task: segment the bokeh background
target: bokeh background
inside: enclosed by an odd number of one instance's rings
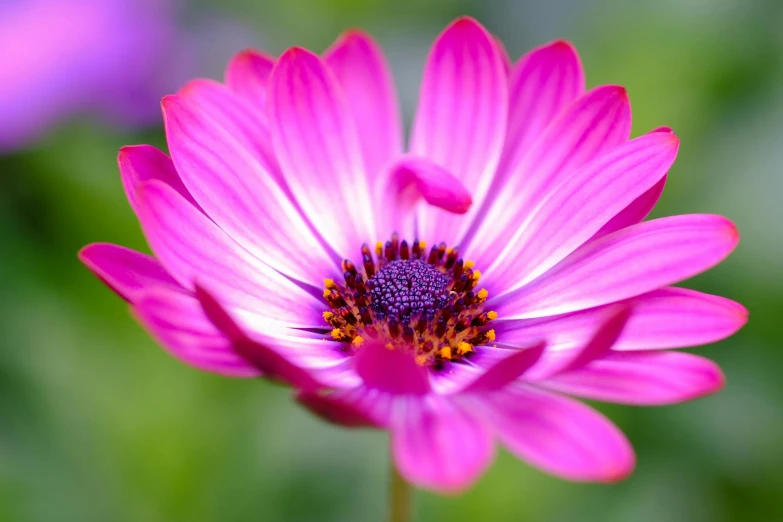
[[[451,19],[471,14],[502,38],[514,59],[532,47],[561,36],[572,40],[580,51],[590,86],[615,82],[627,86],[633,104],[635,135],[662,124],[672,126],[682,139],[681,151],[655,215],[695,212],[722,213],[737,222],[743,238],[728,262],[685,285],[739,300],[751,310],[750,324],[733,338],[697,351],[720,362],[729,380],[723,393],[687,404],[652,409],[599,405],[628,435],[638,452],[637,472],[625,482],[612,486],[573,484],[547,476],[501,452],[494,466],[471,491],[455,499],[421,492],[416,495],[417,520],[684,522],[783,521],[783,231],[783,3],[773,0],[672,0],[628,2],[620,0],[489,1],[345,0],[195,0],[166,6],[167,40],[137,60],[144,73],[91,92],[23,140],[0,151],[0,520],[9,522],[268,521],[367,521],[383,519],[388,463],[386,435],[377,432],[340,430],[324,423],[291,404],[289,390],[262,381],[232,380],[196,371],[172,359],[155,345],[129,315],[127,307],[79,264],[75,252],[87,242],[109,241],[147,250],[134,216],[125,202],[115,160],[118,147],[135,142],[165,147],[156,100],[191,76],[221,77],[224,63],[233,52],[251,46],[276,54],[295,44],[321,51],[344,29],[357,26],[373,33],[386,50],[393,67],[407,122],[413,114],[421,69],[431,41]],[[111,110],[118,83],[129,86],[151,118],[120,118]],[[0,84],[24,83],[21,72],[1,57],[30,43],[14,32],[0,43]],[[107,76],[116,79],[139,50],[108,57]],[[40,0],[1,0],[0,33],[8,35],[9,7]],[[12,91],[0,90],[0,127],[9,124]],[[52,32],[46,24],[32,28],[33,42],[43,42]],[[153,23],[142,21],[134,28],[150,43]],[[70,9],[56,19],[75,24],[83,9]],[[70,84],[98,81],[76,69]],[[79,58],[104,46],[95,41],[75,53]],[[41,74],[25,89],[54,83]],[[50,68],[75,59],[56,54]],[[134,0],[135,5],[162,6],[164,1]]]

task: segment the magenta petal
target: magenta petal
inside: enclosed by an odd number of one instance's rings
[[[422,366],[416,363],[412,355],[403,351],[386,348],[383,344],[370,343],[362,347],[355,356],[356,362],[356,372],[364,380],[365,386],[393,394],[408,395],[422,395],[427,393],[430,389],[426,371]]]
[[[589,241],[595,240],[608,234],[621,229],[638,223],[644,220],[649,214],[657,203],[665,187],[667,176],[665,175],[651,188],[637,198],[602,227]]]
[[[682,288],[669,287],[653,291],[625,301],[633,307],[632,314],[612,350],[641,350],[666,349],[697,346],[718,341],[734,334],[747,322],[748,312],[742,305],[725,298]],[[590,337],[605,307],[599,307],[558,317],[512,321],[499,321],[495,327],[499,339],[503,340],[504,344],[523,345],[544,337],[552,351],[566,351],[583,345]]]
[[[336,78],[345,95],[348,108],[358,131],[367,171],[371,178],[377,178],[391,159],[402,151],[402,129],[398,104],[392,76],[380,46],[368,35],[359,31],[353,30],[342,35],[324,54],[324,60]]]
[[[214,291],[229,305],[262,318],[271,323],[308,328],[323,326],[322,314],[323,302],[259,261],[239,246],[202,213],[193,207],[173,189],[158,180],[143,183],[139,192],[139,216],[142,227],[153,252],[170,274],[183,286],[193,289],[196,280]],[[266,329],[266,324],[258,323],[259,330]]]
[[[197,286],[196,293],[206,315],[213,324],[229,338],[236,353],[267,376],[278,378],[304,391],[316,391],[322,389],[343,386],[355,386],[360,383],[351,369],[350,359],[334,350],[336,343],[296,337],[295,331],[289,330],[288,336],[283,329],[274,330],[276,337],[255,333],[251,338],[214,296],[202,287]],[[317,362],[317,366],[308,367],[297,362],[308,351],[312,351],[312,345],[322,348],[323,354]],[[281,349],[282,344],[286,346],[285,350]]]
[[[494,391],[502,388],[519,378],[536,363],[544,352],[546,343],[542,341],[534,345],[513,351],[509,349],[510,355],[489,368],[466,386],[460,393],[478,393]]]
[[[626,325],[631,313],[631,307],[625,304],[617,304],[602,310],[595,320],[596,328],[592,331],[589,339],[581,346],[567,350],[550,350],[546,352],[525,376],[525,380],[532,381],[538,381],[547,379],[554,375],[579,369],[608,354]]]
[[[495,454],[493,441],[487,428],[473,415],[457,404],[441,396],[431,395],[425,398],[411,397],[399,401],[397,414],[392,430],[392,449],[394,461],[401,474],[407,481],[416,486],[441,492],[453,493],[463,491],[475,482],[491,463]]]
[[[682,402],[719,391],[724,385],[725,379],[719,367],[710,360],[690,354],[681,352],[656,351],[652,352],[632,352],[614,353],[579,370],[559,375],[541,384],[551,389],[589,399],[638,405],[661,405]]]
[[[470,401],[471,410],[485,417],[504,446],[515,455],[546,472],[571,480],[580,481],[615,482],[628,476],[634,467],[635,459],[632,448],[623,434],[608,419],[586,406],[571,399],[531,388],[514,387],[482,396],[473,397]]]
[[[226,70],[225,81],[229,88],[254,106],[262,110],[266,110],[268,91],[268,81],[275,62],[274,58],[253,49],[248,49],[237,54],[231,59]]]
[[[151,333],[172,355],[190,365],[206,371],[236,377],[252,377],[259,376],[261,372],[236,353],[227,337],[223,334],[207,319],[199,302],[192,296],[160,287],[139,292],[133,305],[133,311],[140,321]]]
[[[107,285],[126,301],[134,302],[139,292],[149,288],[162,287],[185,292],[184,288],[176,282],[154,257],[117,245],[102,243],[93,243],[83,248],[78,255],[81,261]]]
[[[513,68],[510,79],[509,98],[509,118],[502,165],[514,164],[527,152],[547,127],[564,108],[584,92],[585,84],[584,73],[576,49],[568,41],[558,40],[535,49],[523,56]]]
[[[458,178],[443,168],[425,158],[408,156],[396,162],[390,169],[383,196],[394,202],[395,211],[387,213],[390,222],[382,226],[382,237],[398,231],[405,237],[413,232],[413,208],[422,198],[430,205],[440,208],[450,213],[463,214],[468,211],[472,203],[471,195]]]
[[[530,150],[518,151],[516,158],[506,158],[502,171],[492,187],[491,196],[484,204],[473,227],[461,244],[470,248],[476,257],[494,259],[498,257],[506,246],[518,245],[519,241],[514,238],[521,225],[526,224],[539,205],[551,194],[555,194],[566,180],[574,176],[587,163],[614,147],[627,141],[630,135],[631,123],[630,103],[623,87],[609,85],[595,88],[572,103],[549,125],[539,139],[530,144]],[[522,250],[517,248],[508,256],[512,256]]]
[[[288,184],[298,203],[311,222],[341,257],[350,256],[365,242],[372,243],[376,242],[375,211],[358,133],[339,85],[329,69],[318,56],[304,49],[295,48],[287,51],[280,57],[270,80],[270,126],[277,157]]]
[[[679,144],[677,136],[660,133],[652,133],[620,145],[583,166],[560,184],[551,188],[551,192],[518,227],[504,250],[486,270],[487,278],[481,283],[489,286],[491,295],[516,289],[540,276],[584,243],[614,216],[661,179],[674,161]]]
[[[193,205],[198,206],[182,182],[169,156],[153,146],[148,145],[122,146],[118,155],[118,164],[124,189],[129,202],[134,212],[138,212],[137,189],[140,183],[155,179],[162,181],[172,187]]]
[[[503,147],[508,110],[508,90],[503,58],[492,36],[477,22],[470,18],[460,18],[454,22],[439,36],[430,52],[425,68],[418,110],[416,115],[409,147],[411,153],[417,156],[426,157],[455,175],[472,195],[475,202],[481,202],[492,181]],[[445,219],[441,210],[421,207],[418,218],[421,238],[427,241],[444,241],[453,245],[460,229],[469,225],[470,213],[461,218],[450,216]]]
[[[325,393],[307,392],[300,392],[296,397],[297,401],[312,412],[327,421],[345,427],[359,427],[376,426],[376,423],[363,411],[357,408],[353,402],[349,400],[343,400],[345,394],[340,392]],[[348,390],[345,392],[355,395],[355,390]],[[363,393],[367,390],[359,389],[359,393]]]
[[[258,258],[278,271],[298,280],[319,288],[324,277],[334,277],[336,265],[274,177],[250,150],[251,131],[243,132],[237,127],[230,131],[234,117],[219,114],[238,100],[225,93],[220,94],[192,84],[191,96],[226,98],[223,103],[213,102],[221,108],[206,109],[203,103],[196,103],[180,96],[168,96],[163,103],[167,135],[173,158],[192,194],[212,220],[231,237]],[[247,139],[238,141],[242,135]]]
[[[582,247],[541,278],[492,304],[501,317],[508,319],[535,318],[581,310],[636,296],[655,289],[684,280],[712,267],[725,258],[738,243],[739,235],[733,223],[724,217],[712,215],[682,215],[648,221],[623,229]]]

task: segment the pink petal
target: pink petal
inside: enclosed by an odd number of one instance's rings
[[[683,288],[669,287],[647,293],[623,302],[628,303],[633,309],[627,324],[612,350],[640,350],[665,349],[696,346],[715,342],[734,334],[747,322],[748,312],[742,305],[728,299]],[[495,327],[498,337],[504,344],[523,345],[541,338],[547,339],[551,351],[565,351],[584,345],[606,307],[599,307],[562,316],[513,321],[498,321]]]
[[[487,278],[481,283],[488,286],[492,295],[501,295],[522,286],[543,274],[583,244],[607,222],[663,177],[675,159],[679,141],[675,136],[653,133],[623,144],[586,165],[561,184],[520,227],[505,249],[486,270]]]
[[[445,169],[425,158],[407,156],[394,163],[389,170],[383,193],[386,201],[393,204],[397,212],[389,213],[381,222],[382,238],[398,231],[404,237],[411,237],[414,230],[414,206],[423,199],[430,205],[455,214],[463,214],[468,211],[472,203],[471,195],[458,179]]]
[[[637,198],[627,207],[603,226],[591,239],[592,241],[610,233],[643,221],[650,213],[658,201],[665,187],[667,176],[664,176],[659,182],[646,192]],[[650,132],[660,132],[673,134],[673,130],[668,127],[659,127]]]
[[[229,88],[254,106],[263,110],[267,107],[268,81],[275,62],[274,58],[253,49],[249,49],[239,53],[232,58],[227,67],[225,79]]]
[[[376,239],[374,208],[357,131],[337,81],[319,57],[303,49],[295,48],[287,51],[280,57],[270,80],[270,122],[274,145],[280,165],[288,183],[300,206],[330,245],[343,257],[352,255],[365,242],[374,243]]]
[[[342,35],[324,55],[324,60],[336,78],[345,95],[345,99],[359,135],[367,172],[371,178],[378,176],[391,159],[402,152],[402,131],[399,107],[391,73],[380,46],[368,35],[359,31],[353,30]]]
[[[503,177],[496,181],[468,236],[461,244],[479,258],[496,259],[506,246],[517,245],[515,234],[532,216],[549,195],[558,193],[563,184],[581,173],[583,178],[590,172],[579,169],[612,148],[628,141],[631,127],[630,104],[625,90],[618,86],[602,86],[588,92],[565,108],[562,114],[548,126],[542,136],[527,148],[524,155],[505,165]]]
[[[177,94],[177,102],[187,107],[202,125],[217,127],[216,134],[225,133],[229,137],[223,137],[222,141],[231,140],[236,142],[260,164],[264,170],[279,180],[281,179],[272,147],[266,113],[262,107],[255,107],[232,91],[226,86],[212,80],[199,79],[188,82]],[[169,107],[174,106],[175,110],[179,109],[171,96],[163,98],[164,123],[168,123]],[[172,156],[176,164],[178,160],[172,150]],[[170,149],[172,144],[167,128]],[[184,179],[186,186],[189,181]]]
[[[504,387],[517,379],[536,363],[544,352],[546,343],[542,341],[531,346],[513,351],[509,350],[510,355],[489,368],[460,391],[463,393],[478,393],[494,391]]]
[[[159,181],[150,181],[141,185],[139,192],[139,216],[143,230],[155,255],[171,275],[183,286],[192,289],[197,281],[218,293],[218,297],[232,307],[266,319],[255,326],[263,332],[268,323],[310,328],[323,326],[322,312],[324,303],[250,255],[205,216],[191,205],[174,190]]]
[[[376,388],[369,388],[362,385],[354,388],[331,390],[319,393],[311,392],[300,393],[296,398],[300,403],[317,415],[330,422],[345,426],[359,426],[368,425],[385,428],[390,426],[398,409],[398,405],[406,400],[405,396],[396,395]]]
[[[340,353],[338,343],[317,339],[309,339],[303,336],[304,333],[291,330],[275,329],[271,335],[261,333],[247,334],[245,330],[218,301],[212,294],[201,287],[197,287],[196,293],[206,315],[209,319],[231,342],[234,351],[254,367],[268,376],[280,379],[302,390],[313,391],[326,388],[357,386],[360,382],[354,371],[352,362],[347,354]]]
[[[470,403],[472,410],[485,417],[504,446],[515,455],[546,472],[570,480],[580,481],[613,482],[626,478],[633,469],[635,460],[632,448],[623,434],[603,416],[583,404],[567,398],[530,388],[514,387],[490,394],[474,397]]]
[[[171,277],[154,257],[117,245],[102,243],[93,243],[83,248],[78,254],[79,258],[88,268],[121,297],[127,301],[134,302],[140,291],[155,287],[163,287],[185,293],[185,289]]]
[[[389,349],[382,344],[372,343],[361,347],[356,356],[356,371],[363,380],[366,387],[373,388],[389,393],[403,395],[422,395],[427,393],[430,389],[425,369],[414,361],[414,357],[410,354],[399,350]]]
[[[502,164],[508,166],[515,164],[527,153],[549,125],[570,103],[583,94],[585,87],[584,73],[576,50],[570,42],[559,40],[534,49],[524,56],[515,64],[511,73],[509,93],[509,118]]]
[[[119,150],[118,159],[119,168],[124,189],[129,202],[134,212],[138,212],[137,189],[139,184],[147,180],[157,179],[171,186],[193,205],[198,206],[182,182],[169,156],[153,146],[147,145],[124,146]]]
[[[437,39],[430,53],[425,69],[418,111],[416,116],[409,149],[412,154],[428,158],[456,176],[473,196],[474,201],[480,202],[490,185],[502,151],[508,108],[507,82],[502,56],[492,36],[477,22],[470,18],[460,18],[451,24]],[[459,219],[451,217],[445,219],[440,210],[423,207],[420,211],[420,237],[428,241],[444,241],[453,244],[459,230],[469,223],[469,214]]]
[[[409,397],[399,404],[399,412],[392,427],[392,449],[394,461],[402,476],[414,486],[444,492],[454,493],[468,489],[490,465],[494,457],[494,445],[486,427],[465,409],[443,397],[430,395],[425,398]]]
[[[710,360],[687,353],[662,351],[654,352],[632,352],[614,353],[579,370],[559,375],[542,384],[555,390],[589,399],[638,405],[661,405],[682,402],[719,391],[724,385],[725,379],[719,367]]]
[[[555,375],[579,369],[608,354],[626,325],[631,313],[631,307],[625,304],[616,304],[601,310],[595,321],[597,326],[583,344],[572,349],[566,350],[548,350],[524,376],[526,381],[539,381],[550,378]]]
[[[327,253],[298,210],[274,178],[248,149],[248,144],[236,140],[238,129],[231,133],[199,105],[177,96],[168,96],[163,103],[167,134],[172,156],[188,188],[205,211],[225,232],[259,259],[282,273],[319,288],[324,277],[335,277],[337,265]]]
[[[206,371],[236,377],[255,377],[261,375],[260,371],[248,363],[234,351],[228,338],[215,328],[205,315],[198,301],[192,296],[160,287],[148,289],[137,294],[133,310],[138,319],[150,332],[172,355],[190,365]]]
[[[681,215],[644,222],[606,236],[579,249],[543,277],[531,284],[491,304],[501,317],[512,319],[541,317],[581,310],[636,296],[655,289],[687,279],[716,265],[732,251],[738,242],[739,236],[734,224],[724,217],[712,215]]]

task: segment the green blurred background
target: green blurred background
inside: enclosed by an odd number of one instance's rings
[[[514,60],[531,47],[562,36],[579,48],[590,86],[613,82],[627,86],[633,104],[635,135],[662,124],[674,127],[683,144],[656,215],[701,212],[725,214],[738,224],[743,241],[726,263],[686,285],[739,300],[751,310],[751,323],[732,339],[697,350],[722,364],[729,381],[723,393],[691,403],[655,409],[598,405],[628,434],[638,453],[637,471],[626,482],[612,486],[573,484],[546,476],[501,451],[496,463],[472,490],[457,498],[417,492],[417,520],[700,522],[783,520],[783,349],[783,232],[783,3],[776,0],[538,1],[294,0],[290,1],[216,0],[188,3],[190,17],[206,10],[237,19],[248,27],[246,44],[274,53],[299,44],[321,52],[344,28],[361,27],[375,35],[390,57],[408,123],[414,110],[420,74],[430,43],[447,23],[459,15],[470,13],[503,39]],[[86,120],[73,120],[53,130],[27,151],[0,157],[0,521],[367,521],[383,519],[388,462],[386,434],[339,429],[323,423],[291,403],[289,390],[262,381],[232,380],[200,372],[177,362],[156,346],[129,315],[126,305],[98,282],[76,259],[76,251],[87,242],[108,241],[146,250],[138,225],[124,198],[115,160],[118,147],[131,143],[164,144],[160,127],[131,135]]]

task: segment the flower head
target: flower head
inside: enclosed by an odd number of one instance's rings
[[[400,119],[390,73],[379,47],[365,34],[350,31],[321,57],[296,47],[276,59],[248,50],[230,62],[225,84],[198,79],[162,102],[170,156],[148,145],[122,148],[118,160],[125,188],[155,257],[107,244],[91,244],[79,254],[90,269],[129,302],[136,316],[173,355],[198,368],[231,376],[276,378],[294,385],[300,403],[333,422],[349,426],[368,425],[390,430],[395,463],[405,478],[419,486],[452,492],[469,486],[491,462],[496,441],[538,468],[572,480],[615,481],[629,474],[635,461],[629,442],[607,419],[569,396],[634,404],[668,404],[715,392],[724,380],[717,365],[698,356],[667,350],[713,342],[731,335],[746,322],[746,309],[728,299],[670,286],[717,264],[733,250],[739,237],[731,221],[715,215],[684,215],[642,222],[658,199],[680,143],[667,127],[630,140],[630,106],[624,88],[604,85],[586,92],[579,58],[571,45],[560,40],[534,50],[511,67],[495,38],[473,19],[461,18],[449,26],[436,41],[426,64],[419,107],[407,149],[403,147]]]

